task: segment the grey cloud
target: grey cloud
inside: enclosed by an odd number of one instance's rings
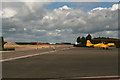
[[[10,8],[16,11],[17,14],[11,17],[1,19],[3,20],[2,25],[3,23],[3,36],[5,36],[7,42],[8,41],[14,41],[14,39],[15,37],[18,42],[18,40],[23,41],[35,41],[39,40],[45,42],[43,41],[50,42],[60,42],[64,41],[73,42],[76,37],[85,35],[89,33],[90,33],[94,36],[97,36],[101,34],[101,35],[106,33],[105,37],[106,36],[110,36],[117,37],[116,35],[112,35],[113,33],[115,34],[118,29],[118,14],[117,10],[112,10],[109,8],[105,8],[107,9],[102,8],[101,10],[97,9],[94,9],[90,11],[87,13],[79,9],[74,9],[62,7],[63,9],[60,8],[52,10],[47,10],[42,6],[50,4],[50,3],[9,3],[4,3],[3,7],[3,11],[6,8]],[[13,28],[15,28],[15,30],[11,31],[9,30]],[[108,31],[110,32],[107,32]]]

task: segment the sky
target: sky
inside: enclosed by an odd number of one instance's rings
[[[119,0],[4,0],[1,2],[119,2]]]
[[[61,42],[69,42],[73,43],[75,42],[77,37],[80,36],[80,37],[85,36],[88,34],[90,34],[94,37],[108,37],[117,38],[118,36],[118,3],[116,2],[2,2],[2,10],[0,10],[0,18],[2,21],[2,34],[1,34],[4,38],[5,41],[10,42],[35,42],[33,41],[42,42],[48,42],[52,43]]]

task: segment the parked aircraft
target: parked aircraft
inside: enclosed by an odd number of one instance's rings
[[[108,49],[108,47],[115,46],[115,44],[113,43],[104,43],[104,42],[96,44],[93,44],[89,41],[91,40],[87,40],[86,46],[89,47],[99,47],[104,49]]]

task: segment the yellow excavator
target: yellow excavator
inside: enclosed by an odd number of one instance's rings
[[[105,43],[101,42],[103,43],[93,44],[89,41],[91,40],[87,40],[86,46],[89,47],[99,47],[104,49],[108,49],[108,47],[116,46],[115,45],[115,43]]]

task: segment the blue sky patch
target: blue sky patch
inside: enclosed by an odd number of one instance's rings
[[[66,5],[71,8],[76,9],[81,9],[85,11],[86,12],[94,8],[100,7],[107,8],[112,7],[113,4],[117,4],[117,2],[53,2],[53,3],[47,6],[45,6],[46,9],[51,10],[62,7],[62,6]]]

